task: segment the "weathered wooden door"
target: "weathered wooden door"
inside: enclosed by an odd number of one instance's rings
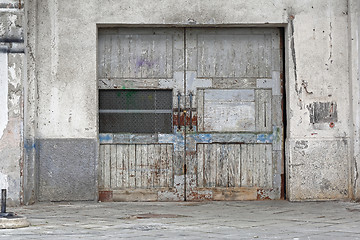
[[[280,39],[279,33],[277,29],[243,28],[212,29],[148,28],[108,28],[99,30],[98,58],[100,155],[99,160],[99,200],[128,201],[211,200],[278,199],[281,193],[282,151],[282,113]]]
[[[186,95],[189,96],[190,114],[193,119],[186,133],[186,200],[243,200],[266,199],[280,199],[282,190],[283,156],[283,124],[282,101],[282,86],[281,82],[282,70],[280,33],[278,29],[251,28],[203,29],[186,29]]]

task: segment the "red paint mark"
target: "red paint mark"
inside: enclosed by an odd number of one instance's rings
[[[315,133],[311,133],[311,135],[317,135],[319,133],[313,132]]]
[[[194,156],[198,153],[195,151],[186,151],[186,155],[189,156]]]
[[[257,192],[257,200],[273,200],[269,195],[270,192],[274,190],[272,189],[268,189],[266,190],[262,189],[258,189]]]
[[[113,200],[113,192],[111,191],[99,191],[99,198],[98,200],[102,202],[112,202]]]
[[[189,195],[187,197],[188,200],[195,201],[208,201],[212,200],[212,198],[211,194],[207,193],[201,193],[197,191],[191,191]]]
[[[333,128],[335,125],[332,121],[329,125],[330,128]]]

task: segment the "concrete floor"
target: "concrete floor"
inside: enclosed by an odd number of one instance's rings
[[[44,203],[8,209],[22,215],[26,216],[31,224],[29,228],[0,230],[0,239],[125,239],[129,238],[134,239],[204,239],[208,238],[219,239],[339,239],[360,239],[360,204],[348,202],[304,202],[298,203],[283,201],[246,201],[242,202],[179,202],[115,203],[78,202],[66,203]]]

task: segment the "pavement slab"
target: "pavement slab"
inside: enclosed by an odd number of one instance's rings
[[[0,239],[110,239],[238,239],[283,239],[300,240],[305,239],[309,240],[326,239],[360,239],[360,203],[335,201],[321,202],[256,201],[242,201],[240,202],[117,202],[110,203],[84,202],[70,202],[40,203],[8,209],[13,212],[26,217],[30,223],[30,227],[17,229],[0,229]]]

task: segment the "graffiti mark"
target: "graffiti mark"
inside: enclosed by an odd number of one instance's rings
[[[142,58],[136,61],[136,67],[138,68],[143,67],[147,67],[149,68],[154,66],[155,62],[153,62]]]

